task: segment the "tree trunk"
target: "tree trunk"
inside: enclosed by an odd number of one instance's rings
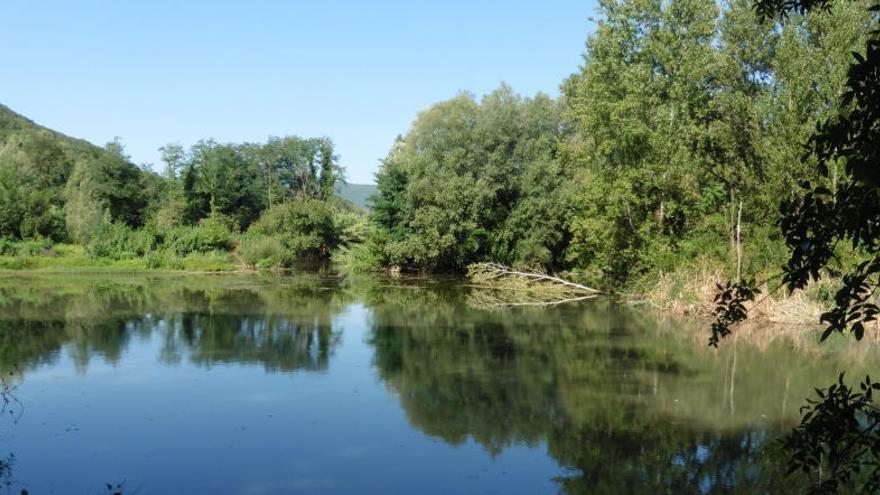
[[[742,209],[742,199],[739,200],[736,225],[736,253],[737,257],[736,268],[736,278],[737,282],[741,282],[742,270],[742,260],[743,256],[742,249],[741,233]]]
[[[735,253],[736,249],[736,233],[735,192],[732,186],[729,189],[729,235],[730,253]]]

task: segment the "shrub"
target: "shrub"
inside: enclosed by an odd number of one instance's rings
[[[87,250],[90,256],[100,258],[107,258],[116,260],[127,259],[143,256],[157,247],[157,241],[155,233],[148,229],[135,230],[120,221],[104,225],[87,246]]]
[[[296,260],[289,253],[279,238],[249,232],[242,239],[239,245],[239,254],[243,261],[251,266],[255,266],[259,268],[267,268],[287,266]]]
[[[42,255],[51,250],[53,245],[51,241],[47,239],[39,239],[24,241],[18,241],[7,238],[0,238],[0,255],[9,256],[37,256]]]
[[[385,265],[384,260],[379,253],[381,252],[368,244],[354,244],[354,245],[342,247],[333,253],[333,263],[344,273],[366,273],[378,270]]]
[[[338,237],[338,243],[347,246],[364,242],[367,238],[370,232],[370,223],[367,215],[362,212],[349,210],[337,209],[333,211],[333,227]]]
[[[178,255],[183,256],[193,253],[205,253],[217,250],[227,250],[233,247],[233,230],[231,222],[219,215],[212,215],[202,220],[198,226],[182,226],[169,230],[164,237],[164,245]]]
[[[290,266],[299,259],[329,258],[331,252],[339,243],[339,237],[334,225],[333,210],[325,201],[309,198],[301,198],[273,206],[264,212],[260,219],[251,226],[246,235],[246,250],[250,252],[251,259],[268,254],[280,254],[277,266]],[[277,243],[265,240],[272,237]],[[261,260],[257,259],[252,264],[256,264]]]

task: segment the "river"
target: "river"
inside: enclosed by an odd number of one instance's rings
[[[293,275],[203,276],[143,275],[5,275],[0,278],[0,368],[3,372],[6,404],[0,423],[0,465],[7,493],[54,494],[203,494],[372,493],[381,494],[544,493],[639,494],[796,493],[798,480],[784,477],[785,459],[775,440],[797,423],[798,409],[814,387],[831,383],[842,368],[858,373],[869,372],[870,350],[840,342],[821,347],[782,339],[730,339],[717,351],[707,347],[708,332],[696,325],[601,299],[548,307],[483,308],[472,290],[454,279],[345,277],[301,272]]]

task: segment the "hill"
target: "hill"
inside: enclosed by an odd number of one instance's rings
[[[370,208],[368,198],[377,192],[377,186],[373,184],[359,184],[337,183],[337,192],[342,198],[347,200],[365,210]]]
[[[109,215],[111,219],[137,226],[143,224],[144,191],[150,188],[152,173],[142,171],[125,156],[120,145],[113,143],[103,148],[44,127],[0,104],[0,237],[17,239],[30,238],[48,238],[58,241],[77,237],[78,229],[85,223],[93,223]]]

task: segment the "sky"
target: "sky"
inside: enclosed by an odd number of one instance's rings
[[[332,137],[349,183],[373,183],[374,175],[396,136],[405,134],[419,112],[464,90],[481,97],[505,81],[521,94],[559,94],[559,84],[581,64],[585,40],[593,25],[587,18],[595,14],[595,0],[491,1],[299,1],[295,0],[207,1],[66,1],[4,0],[0,5],[0,102],[42,125],[102,145],[118,137],[134,162],[162,168],[157,148],[170,142],[189,146],[207,137],[222,142],[264,141],[268,136]]]

